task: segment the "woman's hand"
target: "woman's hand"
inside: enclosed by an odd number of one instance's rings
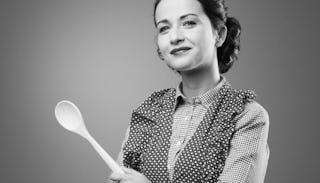
[[[133,169],[128,168],[124,167],[121,167],[125,174],[113,173],[111,174],[110,178],[113,182],[118,183],[151,183],[144,175]]]

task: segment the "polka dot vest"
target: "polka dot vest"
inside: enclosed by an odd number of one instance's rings
[[[169,180],[169,175],[167,165],[168,153],[170,146],[170,138],[171,136],[176,90],[171,88],[155,92],[140,106],[133,112],[130,127],[130,132],[129,137],[123,149],[124,165],[134,169],[142,173],[152,182],[158,183],[171,182],[191,182],[217,182],[217,179],[222,171],[228,154],[231,139],[235,129],[235,123],[232,119],[243,110],[245,104],[249,99],[253,99],[256,95],[251,91],[234,90],[227,81],[219,90],[214,101],[210,106],[208,110],[192,138],[190,139],[180,155],[175,165],[173,177],[172,181]]]

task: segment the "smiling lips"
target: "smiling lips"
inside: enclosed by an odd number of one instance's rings
[[[173,50],[169,53],[176,56],[181,55],[185,53],[191,49],[190,47],[181,47],[173,49]]]

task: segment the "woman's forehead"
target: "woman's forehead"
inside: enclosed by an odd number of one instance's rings
[[[170,20],[171,19],[179,19],[181,16],[189,14],[195,14],[200,16],[204,14],[200,3],[196,0],[162,0],[158,5],[155,14],[155,18],[157,22],[166,19]]]

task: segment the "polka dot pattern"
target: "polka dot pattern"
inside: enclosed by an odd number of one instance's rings
[[[175,164],[173,178],[172,182],[216,182],[223,169],[225,161],[228,155],[230,141],[236,125],[232,119],[243,110],[244,104],[250,99],[256,97],[252,91],[233,90],[227,81],[218,92],[215,102],[213,102],[191,139],[189,140]],[[176,89],[167,89],[153,93],[138,109],[133,112],[130,128],[130,134],[123,150],[124,165],[135,169],[146,175],[151,182],[170,182],[168,170],[168,153],[170,146],[170,139],[172,131],[173,114],[174,110]]]

